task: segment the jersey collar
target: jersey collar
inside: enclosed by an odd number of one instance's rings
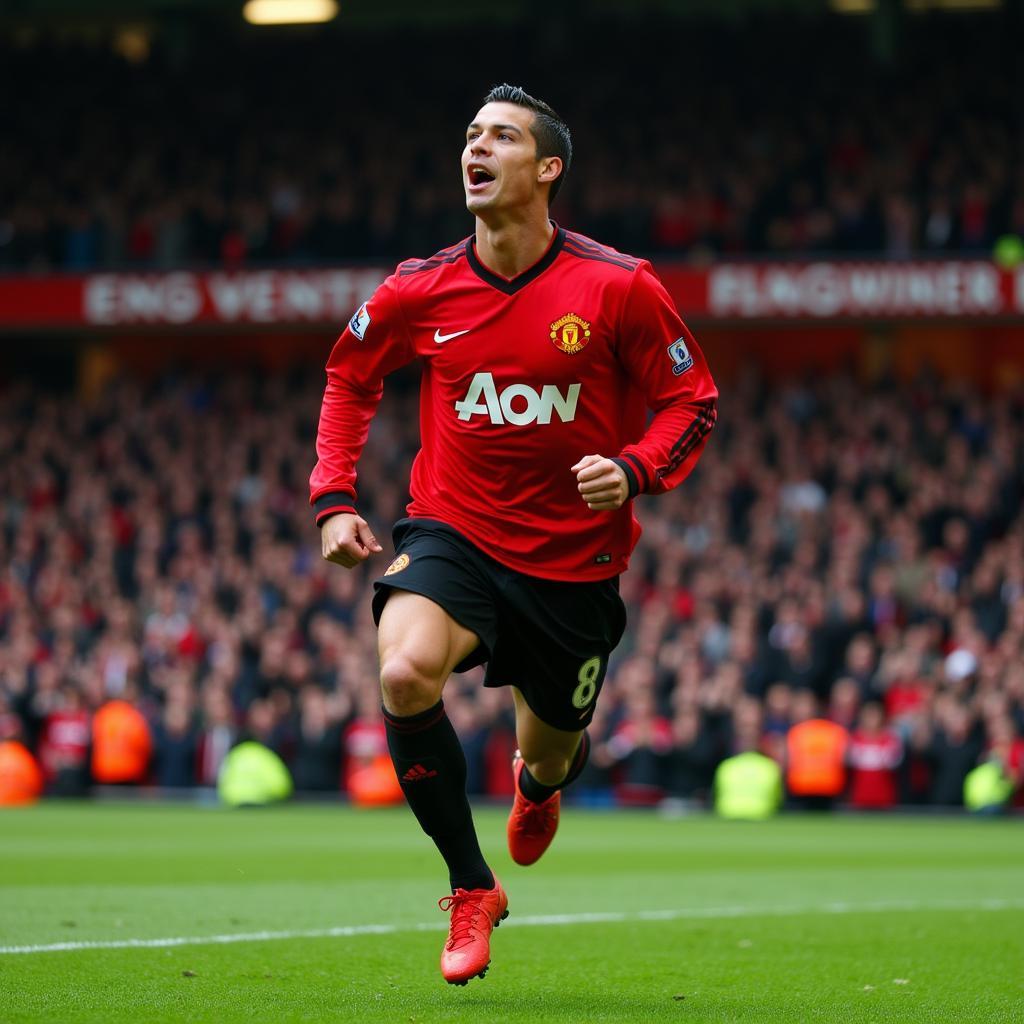
[[[466,254],[469,265],[477,276],[486,283],[508,295],[515,294],[542,274],[555,260],[561,251],[565,240],[565,231],[552,221],[555,230],[548,248],[542,257],[533,265],[515,277],[509,280],[493,272],[480,261],[475,250],[475,239],[472,235],[466,242]]]

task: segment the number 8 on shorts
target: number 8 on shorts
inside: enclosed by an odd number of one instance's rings
[[[577,677],[579,682],[572,695],[572,705],[578,709],[584,709],[592,702],[597,691],[599,681],[603,673],[603,665],[601,656],[594,656],[585,661],[580,668]]]

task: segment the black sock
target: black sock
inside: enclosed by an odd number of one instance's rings
[[[584,731],[570,766],[569,772],[563,781],[554,786],[547,786],[537,781],[530,773],[528,768],[524,765],[519,781],[520,790],[525,797],[532,802],[539,803],[547,799],[573,782],[582,772],[588,760],[590,749],[590,742],[588,733]]]
[[[481,853],[466,792],[467,769],[464,753],[456,733],[444,709],[443,700],[417,715],[398,717],[383,709],[389,750],[403,793],[423,830],[434,842],[448,866],[451,888],[494,888],[494,878]]]

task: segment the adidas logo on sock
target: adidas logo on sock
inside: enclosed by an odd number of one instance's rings
[[[427,770],[422,764],[416,764],[402,775],[402,782],[410,782],[419,781],[438,776],[438,771],[434,769]]]

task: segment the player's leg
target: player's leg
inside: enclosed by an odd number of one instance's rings
[[[550,725],[533,712],[519,688],[513,688],[515,704],[517,741],[519,746],[513,765],[515,781],[515,798],[506,829],[510,854],[516,862],[524,866],[535,863],[550,845],[557,830],[560,814],[561,790],[568,786],[582,773],[589,755],[589,738],[585,730],[563,730]]]
[[[567,731],[548,725],[533,712],[519,688],[513,687],[515,707],[517,744],[524,767],[522,783],[524,787],[530,787],[537,800],[542,800],[569,784],[578,776],[585,764],[585,754],[581,764],[577,755],[584,753],[580,747],[589,747],[585,730]]]
[[[502,632],[488,665],[488,685],[513,685],[520,755],[514,760],[515,796],[507,830],[510,854],[518,864],[533,864],[548,848],[557,830],[560,812],[560,792],[582,773],[591,749],[585,729],[590,724],[608,666],[609,658],[625,629],[625,611],[615,579],[585,583],[537,579],[518,574],[511,576],[503,590],[501,612]]]
[[[466,763],[461,744],[445,711],[441,694],[452,669],[472,653],[479,643],[477,635],[454,620],[437,603],[417,593],[393,589],[380,615],[378,638],[385,723],[389,749],[404,794],[425,833],[430,836],[447,864],[452,895],[441,900],[440,908],[451,912],[449,935],[441,954],[441,973],[450,984],[465,985],[471,977],[483,976],[490,962],[490,932],[508,912],[505,893],[492,874],[480,850],[466,792]]]
[[[460,742],[445,711],[441,697],[444,685],[455,666],[477,648],[478,636],[455,621],[437,603],[417,593],[393,589],[381,613],[378,630],[381,683],[388,743],[395,769],[406,799],[424,831],[433,839],[448,866],[452,889],[493,888],[493,875],[484,860],[478,844],[466,792],[466,763]]]

